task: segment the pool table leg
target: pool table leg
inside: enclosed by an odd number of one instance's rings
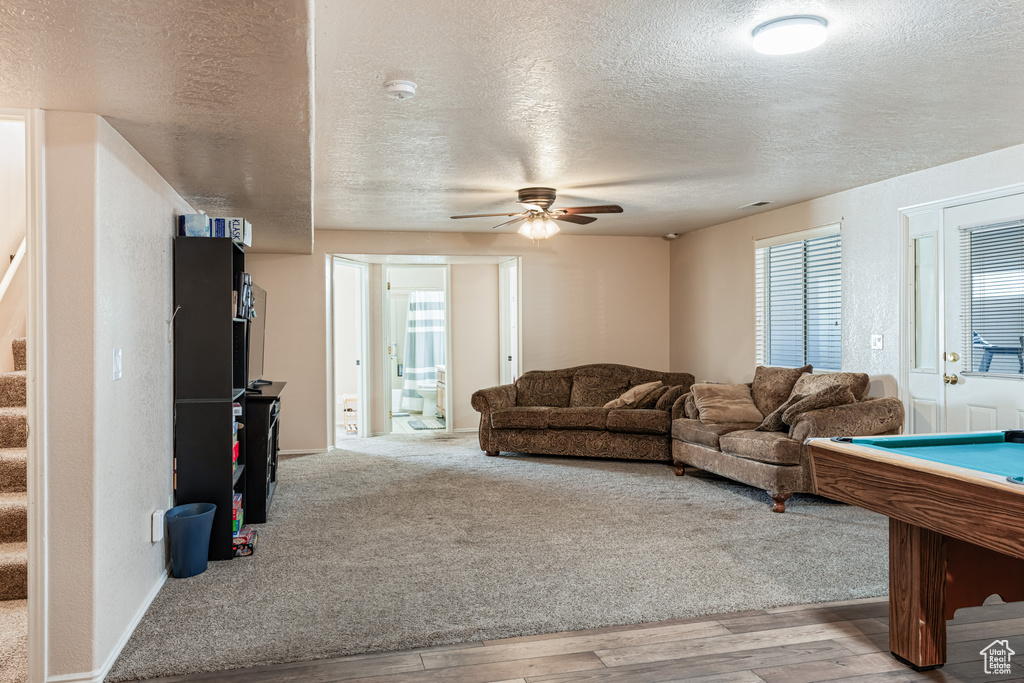
[[[945,584],[945,540],[941,534],[895,519],[890,518],[889,541],[889,647],[893,655],[918,670],[937,668],[946,662]]]

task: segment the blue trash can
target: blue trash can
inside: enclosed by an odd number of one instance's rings
[[[216,505],[211,503],[193,503],[174,507],[168,510],[165,516],[170,547],[172,576],[176,578],[187,578],[204,572],[207,568],[211,531]]]

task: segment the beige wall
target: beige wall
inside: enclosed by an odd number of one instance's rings
[[[478,427],[479,415],[471,406],[471,395],[478,389],[499,384],[499,316],[498,265],[452,265],[451,270],[451,315],[453,371],[445,389],[451,394],[452,414],[450,418],[455,429],[469,429]]]
[[[327,359],[326,254],[518,255],[523,257],[523,369],[547,369],[594,362],[617,362],[667,371],[669,362],[669,246],[662,238],[562,236],[535,244],[515,234],[407,233],[316,231],[314,255],[249,254],[246,262],[254,280],[268,291],[267,377],[289,382],[283,397],[282,433],[283,449],[321,449],[328,443],[327,412],[331,390]],[[458,387],[460,397],[470,389]]]
[[[26,200],[25,122],[0,120],[0,264],[0,279],[4,276],[8,261],[3,256],[10,256],[15,254],[25,236]],[[10,349],[10,344],[13,339],[26,336],[26,300],[27,294],[25,274],[26,268],[24,264],[14,274],[10,286],[0,304],[0,373],[14,370],[13,355],[3,350]]]
[[[1017,146],[685,234],[671,246],[671,369],[692,372],[699,378],[733,382],[749,381],[753,376],[755,352],[754,323],[754,240],[838,222],[842,224],[843,347],[842,362],[845,370],[867,372],[873,376],[872,394],[896,395],[899,370],[899,261],[901,250],[897,212],[901,208],[1024,182],[1024,146]],[[884,334],[884,350],[870,349],[871,334]]]
[[[108,662],[124,632],[164,575],[166,563],[164,543],[150,543],[150,517],[153,510],[166,508],[172,489],[172,355],[167,323],[171,309],[172,239],[176,214],[192,210],[170,187],[102,118],[89,114],[47,112],[45,123],[46,214],[48,353],[48,455],[50,623],[50,675],[92,672]],[[112,349],[123,349],[123,379],[112,380]]]

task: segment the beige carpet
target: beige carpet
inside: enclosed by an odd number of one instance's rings
[[[107,679],[114,681],[449,643],[670,619],[705,614],[883,595],[887,588],[887,523],[883,517],[809,496],[794,496],[783,515],[771,513],[765,493],[708,476],[678,478],[667,465],[638,462],[516,456],[488,458],[479,451],[475,436],[422,435],[345,440],[345,450],[282,460],[276,497],[254,557],[213,564],[205,574],[185,580],[169,579]]]
[[[4,634],[0,639],[0,683],[23,683],[27,678],[27,600],[6,600],[0,602],[0,634]]]

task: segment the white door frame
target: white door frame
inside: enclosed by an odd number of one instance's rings
[[[370,386],[368,358],[370,354],[369,331],[369,310],[370,306],[369,289],[369,264],[335,255],[328,256],[330,290],[328,296],[330,304],[329,323],[329,364],[331,381],[330,394],[332,398],[331,404],[328,408],[328,420],[330,425],[330,434],[328,443],[335,448],[338,412],[336,390],[335,345],[334,333],[335,325],[335,296],[334,267],[337,262],[360,270],[360,313],[359,328],[361,352],[357,399],[358,421],[358,436],[363,437],[370,435],[369,409],[370,405],[368,390]]]
[[[912,244],[910,237],[910,217],[963,205],[1024,193],[1024,183],[1015,184],[898,209],[899,241],[902,256],[899,260],[899,281],[901,294],[899,298],[899,327],[900,341],[898,394],[908,415],[911,410],[908,388],[910,369],[914,356],[913,322],[911,318],[914,311],[914,292]],[[940,345],[945,335],[944,296],[940,287],[939,317]],[[944,400],[939,418],[944,428],[946,422]],[[942,273],[944,247],[939,254],[939,268]]]
[[[390,412],[394,412],[394,408],[391,404],[390,367],[388,349],[388,341],[391,335],[389,310],[390,302],[390,291],[388,287],[388,271],[390,267],[409,268],[444,268],[445,340],[445,352],[446,356],[445,384],[446,388],[444,400],[445,418],[445,433],[453,433],[452,399],[451,392],[448,387],[452,386],[453,369],[452,352],[451,264],[443,264],[403,263],[398,261],[389,261],[381,266],[382,337],[380,351],[383,359],[381,380],[384,393],[384,405]],[[391,434],[392,421],[389,413],[384,434]],[[435,432],[440,430],[429,430]]]
[[[48,627],[47,468],[47,422],[46,371],[47,364],[46,309],[44,144],[45,116],[42,110],[12,109],[0,108],[0,119],[21,121],[25,123],[26,165],[26,270],[27,292],[26,317],[27,355],[27,408],[30,427],[27,449],[28,547],[28,682],[35,683],[45,682],[48,666]]]

